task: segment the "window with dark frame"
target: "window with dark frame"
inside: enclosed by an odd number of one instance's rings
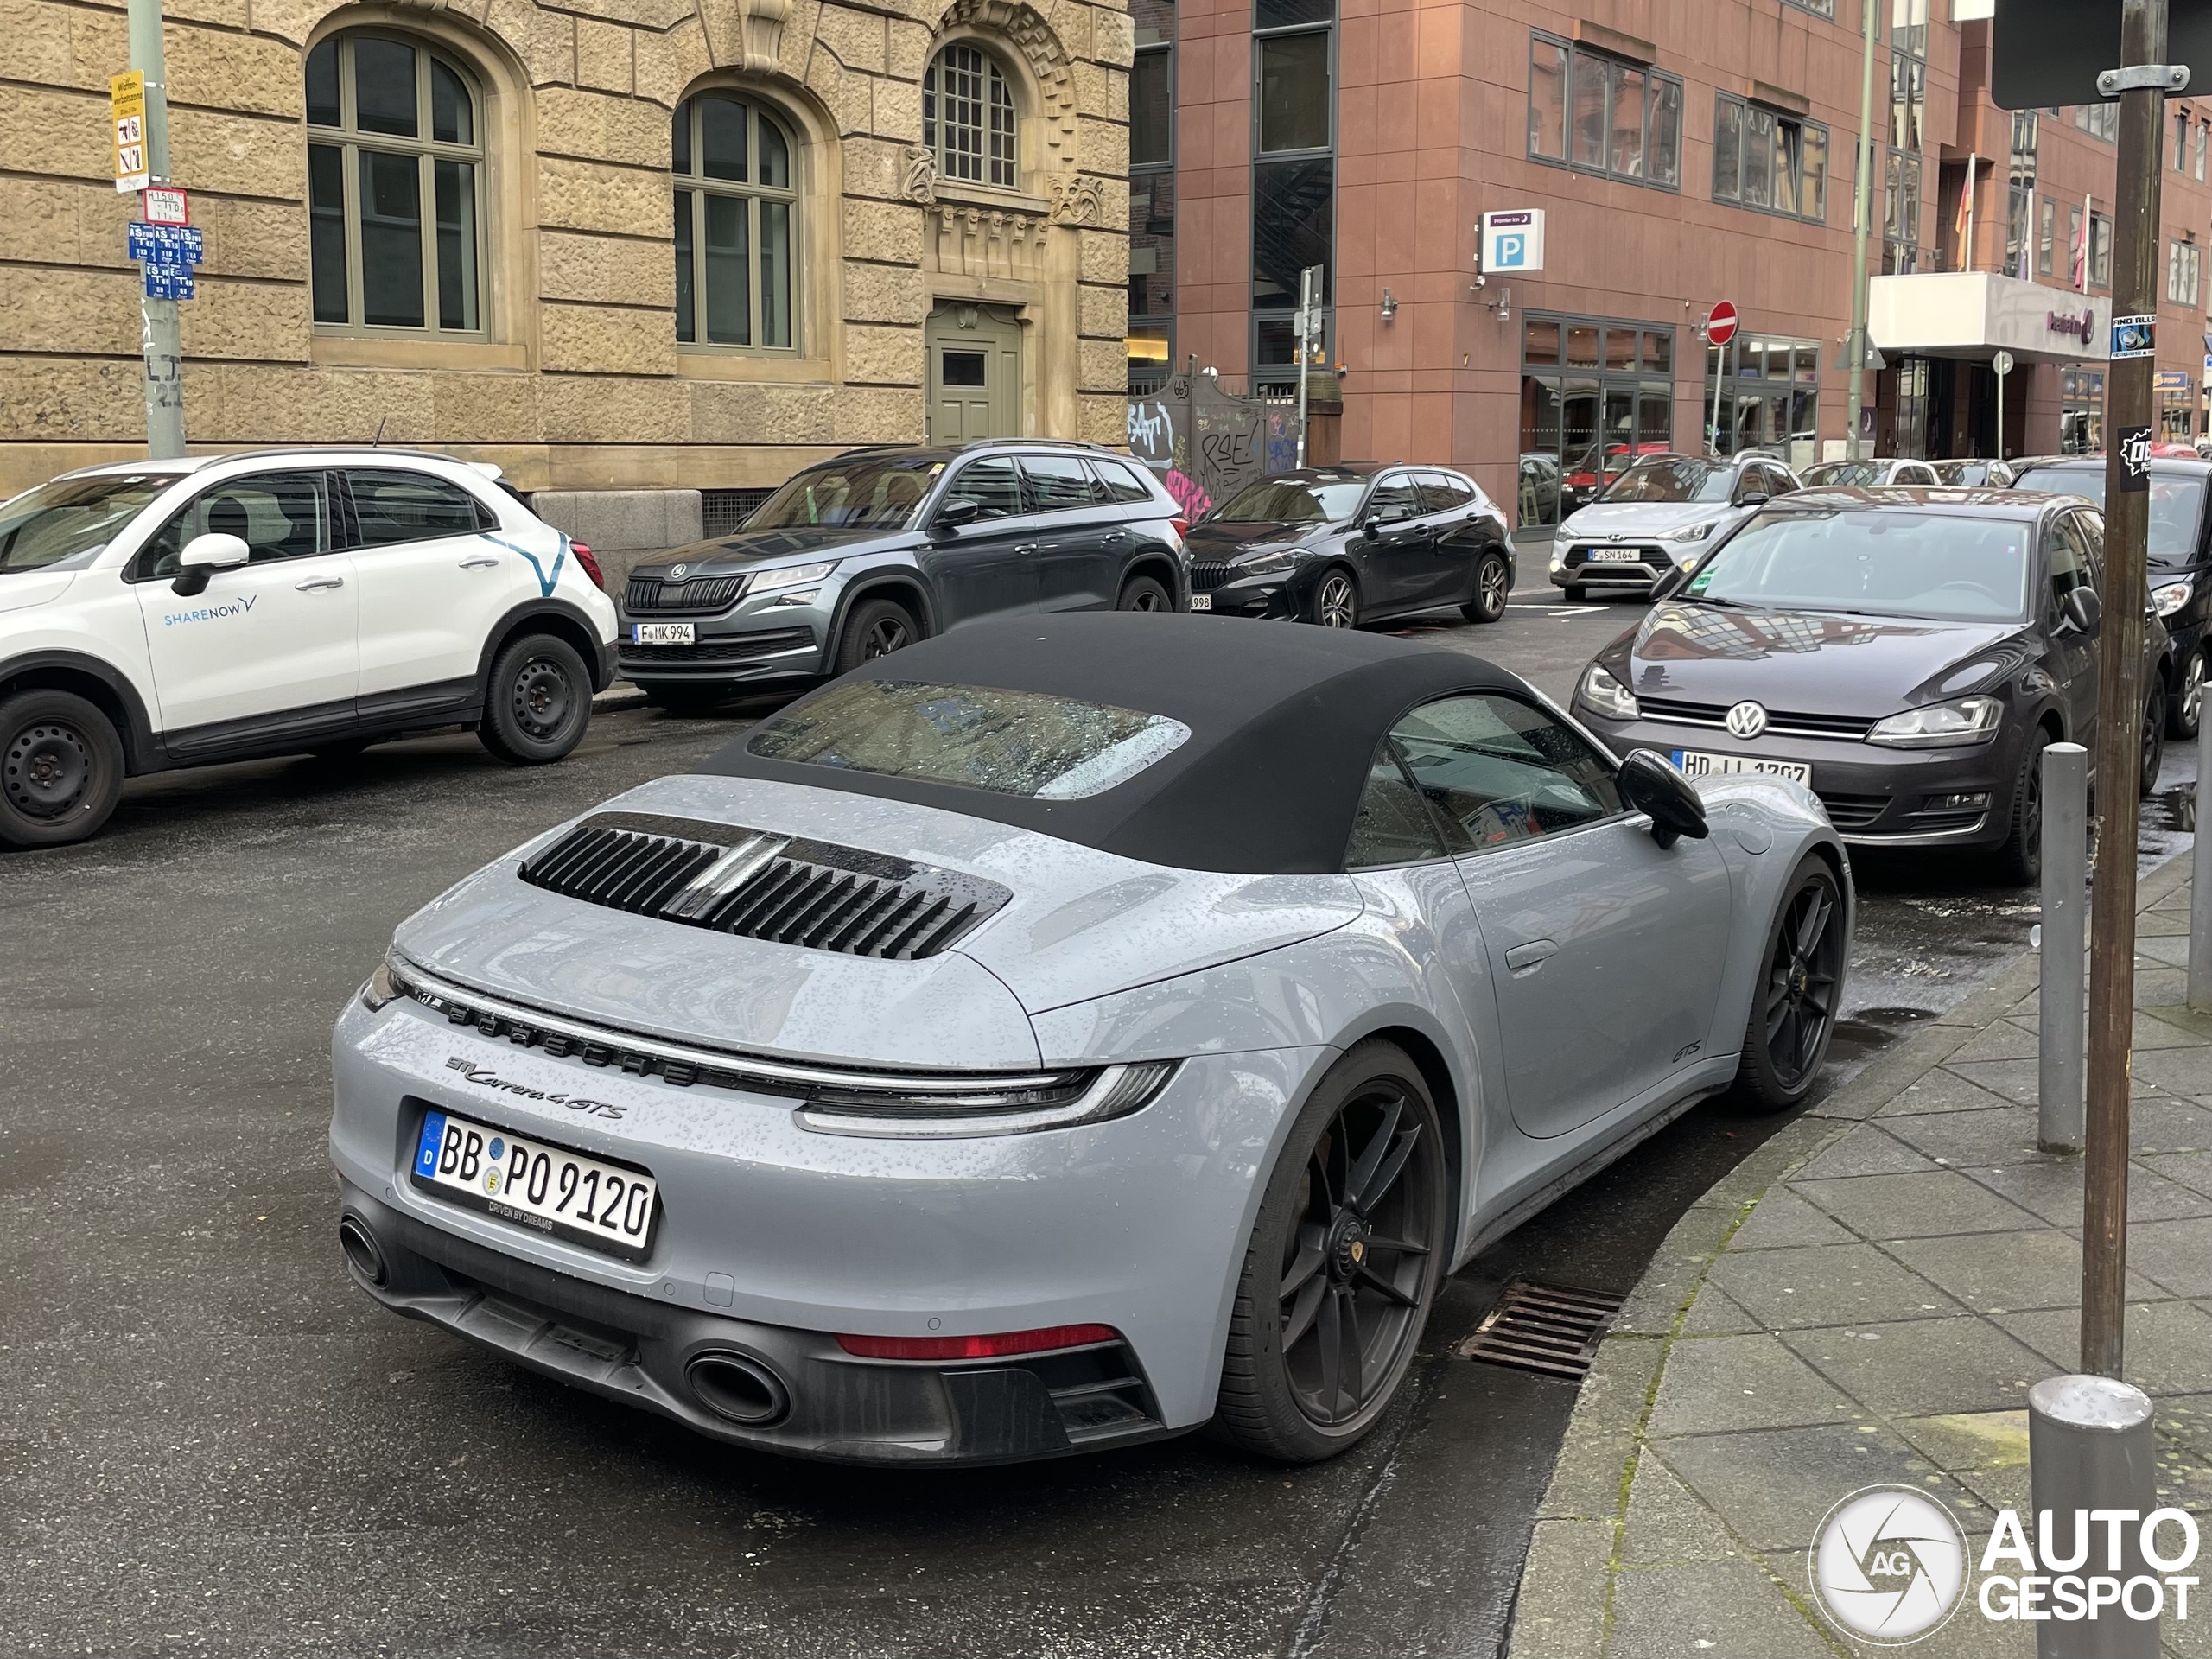
[[[1010,189],[1018,186],[1017,123],[1011,86],[1003,69],[991,54],[972,41],[957,41],[941,49],[928,65],[923,88],[923,143],[933,151],[939,177]]]
[[[788,351],[796,346],[794,287],[795,219],[798,209],[793,143],[780,121],[753,103],[726,93],[703,92],[678,104],[671,122],[677,340],[681,345]]]
[[[1602,54],[1541,31],[1533,31],[1530,49],[1528,151],[1530,158],[1669,190],[1680,188],[1682,81],[1648,65]]]
[[[310,51],[305,66],[312,315],[324,329],[480,335],[486,332],[480,305],[484,141],[474,82],[458,64],[421,41],[357,29],[327,38]]]
[[[1722,92],[1716,97],[1713,200],[1815,221],[1825,219],[1830,133],[1826,126]]]
[[[1302,270],[1321,267],[1323,309],[1319,322],[1324,359],[1331,334],[1335,219],[1334,90],[1334,0],[1255,0],[1254,16],[1250,327],[1250,384],[1255,391],[1277,396],[1295,389],[1300,372],[1294,319]]]
[[[1177,16],[1174,0],[1131,0],[1130,13],[1136,45],[1130,79],[1129,266],[1126,349],[1131,395],[1157,393],[1171,374],[1174,346],[1175,271],[1174,73]]]

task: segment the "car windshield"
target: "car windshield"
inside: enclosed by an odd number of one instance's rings
[[[1718,550],[1685,589],[1687,598],[1708,603],[1967,621],[2017,621],[2027,615],[2031,522],[1885,510],[1792,511],[1758,519]]]
[[[1122,708],[1039,694],[963,685],[860,679],[840,685],[763,722],[747,745],[753,756],[973,788],[1035,799],[1074,800],[1097,795],[1132,778],[1187,741],[1192,729],[1173,719]]]
[[[1606,504],[1631,503],[1726,503],[1730,498],[1733,474],[1732,468],[1694,459],[1679,457],[1639,461],[1618,476],[1597,499]]]
[[[742,526],[747,531],[786,530],[813,527],[893,530],[906,528],[944,466],[942,460],[907,457],[840,462],[810,469],[797,474],[759,507]]]
[[[1802,477],[1806,486],[1863,486],[1882,484],[1888,469],[1887,462],[1875,461],[1822,462],[1806,469]]]
[[[1340,481],[1305,481],[1270,478],[1252,483],[1209,516],[1213,522],[1226,524],[1317,524],[1349,519],[1356,508],[1366,485],[1364,480],[1351,479]]]
[[[2178,470],[2168,471],[2153,467],[2150,475],[2150,512],[2147,557],[2164,563],[2187,561],[2196,550],[2205,491],[2203,475]],[[2051,467],[2031,468],[2015,479],[2015,487],[2084,497],[2103,508],[2107,479],[2102,465],[2088,467]]]
[[[178,480],[175,473],[109,474],[52,480],[0,505],[0,574],[43,569],[105,545],[152,500]]]
[[[1932,463],[1938,480],[1946,486],[1978,486],[1990,482],[1991,463],[1980,461],[1953,461]]]

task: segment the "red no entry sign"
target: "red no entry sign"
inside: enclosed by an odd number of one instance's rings
[[[1730,302],[1721,301],[1713,307],[1707,321],[1707,339],[1714,346],[1726,346],[1733,337],[1738,327],[1738,314],[1736,307]]]

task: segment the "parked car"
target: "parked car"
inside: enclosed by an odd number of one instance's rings
[[[2202,715],[2212,631],[2212,526],[2206,512],[2207,480],[2212,478],[2212,463],[2195,460],[2157,459],[2150,462],[2150,513],[2146,574],[2151,599],[2172,639],[2167,687],[2168,733],[2177,738],[2195,738]],[[2044,459],[2024,465],[2015,481],[2017,488],[2075,495],[2101,507],[2105,500],[2106,462],[2102,455]]]
[[[1680,564],[1694,561],[1712,538],[1738,523],[1770,499],[1798,488],[1797,480],[1779,461],[1754,452],[1725,461],[1675,454],[1643,458],[1617,478],[1597,501],[1570,516],[1555,534],[1549,579],[1577,601],[1591,590],[1645,595]]]
[[[1937,480],[1943,486],[1959,487],[2009,487],[2013,484],[2018,463],[1993,459],[1955,459],[1933,462]]]
[[[1933,485],[1942,481],[1936,465],[1924,461],[1894,458],[1863,458],[1858,461],[1841,460],[1817,462],[1802,470],[1798,477],[1803,488]]]
[[[1304,469],[1256,480],[1195,524],[1189,533],[1193,609],[1226,614],[1305,620],[1338,628],[1451,605],[1477,622],[1494,622],[1503,616],[1515,579],[1516,562],[1504,516],[1471,478],[1436,467],[1379,467],[1361,463]]]
[[[1843,850],[1810,792],[1774,778],[1688,779],[1649,754],[1616,760],[1516,677],[1465,652],[1356,632],[1090,613],[982,622],[869,663],[765,721],[695,773],[649,783],[524,843],[416,913],[336,1026],[331,1151],[340,1180],[339,1243],[361,1291],[537,1371],[723,1440],[804,1457],[892,1464],[1004,1461],[1129,1444],[1207,1423],[1261,1456],[1306,1462],[1355,1445],[1390,1408],[1445,1274],[1696,1101],[1732,1084],[1754,1109],[1801,1102],[1818,1075],[1842,995],[1854,903]]]
[[[730,536],[700,543],[632,569],[621,600],[620,667],[658,705],[685,710],[709,707],[742,688],[817,681],[937,633],[988,617],[1065,608],[1182,609],[1189,594],[1183,511],[1147,467],[1094,445],[1038,440],[989,440],[957,448],[873,445],[798,473]]]
[[[305,448],[96,466],[64,474],[0,505],[0,846],[49,847],[92,836],[112,813],[126,776],[286,753],[349,754],[375,741],[455,726],[474,728],[492,753],[515,764],[543,764],[569,754],[588,728],[593,694],[612,678],[614,615],[590,551],[540,520],[486,467],[390,448]]]
[[[1564,504],[1569,513],[1588,505],[1637,458],[1671,454],[1670,445],[1663,441],[1646,441],[1633,445],[1622,441],[1602,444],[1592,443],[1563,469],[1562,488]]]
[[[2006,880],[2024,885],[2038,878],[2041,850],[2041,751],[2055,741],[2090,742],[2096,711],[2095,644],[2101,628],[2102,524],[2093,507],[2038,493],[1845,489],[1808,492],[1772,504],[1719,546],[1679,590],[1596,655],[1579,683],[1574,706],[1595,731],[1621,747],[1653,749],[1691,774],[1782,776],[1815,790],[1846,842],[1867,847],[1959,847],[1993,851]],[[2168,641],[2154,620],[2146,633],[2142,775],[2154,780],[2163,741]]]
[[[1539,452],[1524,454],[1518,457],[1516,524],[1525,528],[1556,523],[1562,502],[1563,467],[1558,455]]]

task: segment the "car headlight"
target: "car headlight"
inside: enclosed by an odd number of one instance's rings
[[[2002,705],[1995,697],[1977,696],[1904,711],[1878,721],[1868,734],[1867,741],[1893,747],[1917,748],[1962,746],[1986,742],[1993,737],[2001,721]]]
[[[1640,707],[1636,697],[1602,665],[1593,663],[1586,672],[1580,691],[1582,701],[1597,713],[1614,720],[1631,720],[1640,718]]]
[[[1716,527],[1714,521],[1701,522],[1658,532],[1657,540],[1675,543],[1688,543],[1702,541],[1709,537]]]
[[[2186,578],[2161,585],[2152,589],[2151,596],[2155,605],[2158,615],[2162,618],[2171,615],[2189,603],[2193,593],[2193,579]]]
[[[374,1012],[410,994],[409,982],[395,956],[389,955],[378,966],[360,991],[360,999],[365,1008]]]
[[[820,582],[836,568],[836,561],[831,560],[798,566],[785,567],[751,573],[746,579],[741,596],[748,598]]]
[[[1278,549],[1258,554],[1237,562],[1234,568],[1238,577],[1280,574],[1290,570],[1296,562],[1288,550]]]

